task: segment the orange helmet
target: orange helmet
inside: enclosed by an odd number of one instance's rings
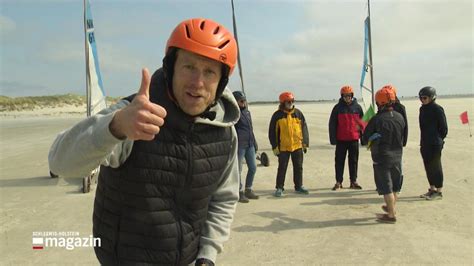
[[[396,100],[394,91],[392,89],[385,87],[382,88],[376,92],[375,99],[378,106],[383,106],[390,103],[394,102]]]
[[[237,44],[235,39],[231,33],[222,25],[210,19],[198,18],[192,18],[184,21],[177,25],[168,40],[165,53],[167,54],[171,46],[172,47],[177,47],[209,58],[221,62],[229,67],[229,75],[233,72],[237,58]]]
[[[294,95],[290,92],[284,92],[280,94],[279,99],[280,103],[283,103],[287,101],[293,101],[294,99]]]
[[[352,95],[354,94],[353,89],[351,86],[347,85],[345,86],[343,86],[340,91],[341,96],[342,95],[347,94],[352,94]]]
[[[396,87],[390,84],[387,85],[385,85],[385,86],[381,88],[383,89],[385,88],[389,90],[393,91],[393,92],[395,96],[397,95],[397,91]]]

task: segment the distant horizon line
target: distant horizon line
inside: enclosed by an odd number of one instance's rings
[[[85,97],[85,94],[69,93],[63,94],[52,94],[48,95],[28,96],[12,96],[0,95],[1,98],[8,98],[12,99],[25,98],[31,98],[56,97],[68,97],[74,96]],[[474,97],[474,93],[465,93],[461,94],[447,94],[437,95],[438,98],[446,98],[469,97]],[[338,100],[341,98],[334,98],[332,99],[322,99],[300,100],[296,99],[297,102],[306,102],[310,103],[315,102],[333,102]],[[278,100],[258,100],[254,101],[248,100],[249,104],[272,103],[278,103]],[[417,94],[412,96],[401,96],[400,99],[408,99],[406,100],[414,99],[418,99]],[[105,96],[109,99],[113,100],[117,100],[121,98],[125,98],[127,96]],[[354,98],[359,99],[358,96]]]

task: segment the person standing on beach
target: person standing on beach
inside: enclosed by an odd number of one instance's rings
[[[403,132],[403,139],[404,139],[403,143],[403,147],[405,147],[407,143],[408,135],[408,124],[405,105],[401,104],[401,103],[397,95],[397,90],[395,86],[388,84],[383,87],[393,92],[395,96],[395,101],[392,106],[394,111],[395,111],[401,114],[404,120],[405,124],[405,126]],[[403,172],[402,162],[400,162],[401,176],[401,182],[400,189],[402,188],[403,184],[404,177]]]
[[[230,229],[238,199],[238,186],[239,178],[237,154],[237,135],[233,125],[238,121],[240,112],[234,97],[226,85],[235,65],[237,56],[237,43],[233,36],[224,26],[209,19],[195,18],[180,22],[170,36],[166,45],[163,67],[157,70],[151,78],[147,69],[143,69],[141,86],[137,93],[60,133],[50,149],[49,158],[50,170],[62,176],[83,176],[101,164],[93,212],[93,236],[101,239],[101,246],[94,249],[101,265],[187,265],[191,263],[198,265],[214,265],[218,253],[222,250],[223,244],[229,237]]]
[[[290,157],[291,157],[293,168],[293,177],[295,192],[301,194],[309,194],[309,192],[303,185],[303,153],[306,153],[309,145],[309,135],[307,126],[304,115],[299,109],[295,108],[295,98],[292,92],[282,92],[279,97],[280,104],[278,109],[272,116],[269,126],[269,131],[268,136],[274,155],[278,157],[278,168],[276,180],[276,190],[273,196],[280,197],[283,195],[285,178],[286,173]]]
[[[448,131],[448,127],[445,114],[443,108],[435,102],[437,97],[435,88],[428,86],[422,88],[419,92],[419,98],[422,104],[419,115],[420,137],[420,150],[424,165],[427,177],[430,187],[427,193],[420,195],[421,198],[426,198],[427,200],[442,199],[442,191],[444,178],[441,161],[441,155],[442,151]]]
[[[345,161],[347,152],[348,154],[348,162],[350,182],[349,188],[354,189],[363,189],[357,182],[358,163],[359,151],[359,140],[361,137],[364,125],[361,121],[364,114],[362,108],[354,97],[353,87],[349,86],[343,86],[340,90],[340,98],[338,103],[333,107],[329,121],[329,136],[331,145],[336,145],[335,156],[335,173],[336,183],[332,189],[333,190],[338,190],[342,188]]]
[[[238,137],[238,156],[240,180],[239,202],[244,203],[248,203],[250,199],[257,199],[260,197],[253,192],[252,187],[257,168],[256,163],[256,153],[258,149],[258,146],[254,135],[251,114],[249,110],[245,94],[240,91],[234,91],[233,94],[240,108],[240,118],[235,127]],[[245,191],[242,179],[242,168],[244,157],[245,159],[248,170],[245,181]]]
[[[393,91],[386,88],[379,89],[375,96],[376,103],[378,107],[378,113],[369,122],[363,134],[363,141],[369,145],[373,162],[374,178],[378,194],[383,195],[385,204],[381,207],[386,213],[377,218],[378,222],[396,223],[395,211],[397,198],[397,194],[400,190],[401,184],[401,174],[400,163],[402,159],[403,147],[403,132],[405,125],[402,115],[397,112],[393,111],[393,105],[395,98]]]

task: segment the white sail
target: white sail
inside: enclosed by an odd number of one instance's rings
[[[94,32],[94,26],[91,11],[89,0],[84,0],[84,18],[85,40],[86,73],[86,84],[87,106],[87,115],[90,116],[95,114],[106,107],[106,100],[99,66],[99,62]]]

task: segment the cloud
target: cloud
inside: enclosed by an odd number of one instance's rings
[[[6,16],[0,15],[0,35],[4,35],[12,32],[15,31],[16,27],[16,23],[13,20]]]
[[[456,1],[456,3],[435,1],[382,1],[371,4],[372,22],[372,40],[375,71],[375,89],[387,83],[393,83],[399,86],[401,95],[415,95],[421,83],[439,84],[439,86],[453,88],[449,93],[469,92],[472,85],[472,40],[472,3],[468,1]],[[285,88],[291,88],[305,99],[331,99],[337,96],[338,87],[347,83],[357,87],[359,83],[363,56],[363,43],[364,33],[363,22],[367,14],[367,7],[354,2],[342,1],[336,3],[325,1],[315,1],[305,6],[302,18],[296,31],[277,42],[272,43],[272,49],[252,39],[252,51],[245,53],[245,69],[247,88],[256,88],[256,90],[249,89],[249,99],[253,97],[261,100],[279,92]],[[268,49],[272,53],[264,53]],[[262,88],[266,93],[262,94]]]

